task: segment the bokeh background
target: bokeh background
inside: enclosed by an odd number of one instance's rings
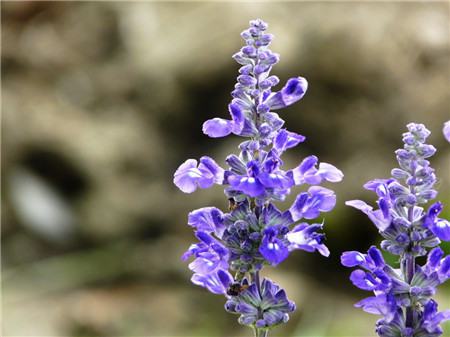
[[[186,224],[188,211],[211,204],[225,209],[226,201],[219,186],[187,196],[172,186],[172,174],[183,160],[209,154],[221,164],[228,153],[235,151],[239,138],[209,139],[200,132],[203,121],[216,116],[227,117],[227,108],[238,67],[230,57],[242,44],[239,34],[252,17],[266,20],[276,38],[271,48],[282,56],[274,71],[283,80],[300,74],[308,79],[311,87],[302,102],[282,111],[289,129],[307,136],[307,141],[287,154],[286,165],[295,165],[306,155],[317,154],[322,161],[333,163],[346,173],[345,181],[333,187],[338,195],[338,207],[325,217],[330,259],[298,250],[277,269],[268,269],[266,274],[282,285],[299,307],[288,324],[273,331],[272,336],[374,336],[373,327],[377,318],[352,307],[354,303],[368,294],[351,287],[348,271],[338,264],[342,250],[365,249],[381,240],[374,226],[359,212],[344,206],[344,200],[360,198],[372,202],[375,196],[362,190],[363,183],[376,177],[387,177],[395,162],[393,151],[401,146],[401,134],[409,121],[424,122],[433,133],[429,141],[439,149],[431,164],[438,170],[440,199],[447,204],[443,217],[450,215],[450,146],[441,135],[443,121],[450,119],[449,2],[256,3],[44,2],[2,2],[2,209],[1,247],[2,251],[2,336],[249,336],[250,330],[237,324],[236,317],[223,311],[224,299],[189,283],[190,273],[180,256],[195,238]],[[450,285],[441,287],[437,295],[441,308],[450,308]]]

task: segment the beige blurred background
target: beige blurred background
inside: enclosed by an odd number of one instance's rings
[[[342,205],[345,200],[361,198],[374,203],[374,195],[364,192],[361,185],[372,178],[387,177],[395,162],[393,151],[401,146],[401,134],[409,121],[423,122],[433,133],[429,141],[439,149],[432,161],[439,177],[440,200],[446,203],[445,216],[450,214],[450,146],[441,135],[442,123],[450,119],[449,2],[360,2],[346,3],[276,2],[189,3],[139,2],[1,2],[2,35],[2,283],[2,336],[247,336],[252,332],[223,310],[224,299],[189,283],[190,273],[180,256],[195,238],[185,222],[190,210],[209,205],[225,208],[226,202],[220,187],[185,195],[172,186],[172,173],[183,160],[208,154],[222,163],[227,153],[236,152],[237,138],[210,140],[200,132],[204,119],[225,115],[238,68],[230,56],[242,46],[239,34],[253,18],[263,18],[276,38],[271,47],[282,56],[274,71],[282,80],[299,75],[306,77],[311,85],[303,101],[282,112],[289,129],[305,135],[308,141],[287,154],[286,165],[296,165],[305,155],[315,154],[342,169],[347,178],[334,188],[338,194],[338,207],[325,217],[327,242],[332,254],[329,259],[298,251],[277,269],[268,269],[266,274],[285,287],[298,307],[288,324],[273,331],[270,336],[374,336],[375,317],[352,307],[355,302],[369,294],[353,288],[348,279],[349,271],[339,265],[339,256],[343,250],[364,249],[381,241],[374,226],[361,214]],[[450,286],[442,286],[437,296],[442,309],[450,308]]]

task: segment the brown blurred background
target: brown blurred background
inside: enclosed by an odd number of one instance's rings
[[[438,185],[447,218],[450,213],[450,146],[441,135],[443,121],[450,119],[449,104],[449,3],[296,3],[240,2],[227,3],[73,2],[3,2],[2,7],[2,110],[3,114],[2,181],[2,245],[3,336],[248,336],[251,332],[223,310],[224,299],[189,283],[190,273],[180,256],[195,238],[185,222],[190,210],[209,205],[225,208],[225,199],[219,186],[187,196],[172,186],[172,173],[183,160],[208,154],[222,163],[227,153],[236,152],[237,138],[210,140],[200,132],[203,121],[216,116],[227,117],[226,108],[238,68],[230,56],[243,45],[239,35],[251,19],[261,17],[276,37],[271,49],[281,54],[281,61],[272,72],[283,80],[298,75],[306,77],[311,85],[303,101],[281,112],[288,128],[307,136],[307,142],[287,153],[286,164],[293,167],[306,155],[317,154],[322,161],[333,163],[344,171],[346,179],[334,187],[338,195],[338,207],[326,216],[327,243],[333,255],[328,259],[298,250],[278,269],[268,269],[266,274],[285,287],[298,308],[288,324],[273,331],[270,336],[374,336],[375,317],[353,307],[353,303],[369,294],[351,287],[348,271],[338,264],[342,250],[365,249],[380,242],[376,229],[362,214],[343,205],[345,200],[362,198],[373,204],[375,195],[362,191],[364,181],[388,176],[395,163],[394,150],[401,146],[401,134],[409,121],[424,122],[433,133],[429,141],[439,149],[432,162],[440,179]],[[441,309],[450,308],[450,286],[442,286],[437,296]]]

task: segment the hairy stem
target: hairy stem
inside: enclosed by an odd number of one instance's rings
[[[415,272],[415,259],[414,255],[406,253],[402,258],[402,263],[405,276],[405,281],[410,284]],[[407,327],[413,327],[414,323],[414,315],[415,317],[414,309],[414,305],[412,302],[411,305],[406,308],[406,322],[405,322]]]
[[[412,251],[410,251],[405,253],[402,257],[402,267],[405,277],[405,281],[410,285],[415,273],[415,257]],[[410,303],[412,304],[406,308],[406,327],[413,327],[414,323],[415,313],[414,307],[414,303]],[[414,217],[414,205],[408,208],[408,219],[412,228]],[[414,195],[415,191],[414,187],[410,186],[410,193]],[[414,176],[415,171],[414,169],[413,176]]]

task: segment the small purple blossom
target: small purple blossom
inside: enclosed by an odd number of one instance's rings
[[[437,151],[434,147],[425,143],[430,133],[422,124],[409,123],[407,132],[403,134],[404,148],[396,151],[399,167],[391,170],[392,178],[372,180],[365,184],[365,188],[376,193],[378,197],[376,209],[360,200],[349,201],[345,203],[365,213],[378,229],[384,239],[381,243],[381,247],[392,254],[400,255],[400,267],[396,269],[386,264],[379,250],[372,245],[367,255],[356,251],[343,252],[341,262],[344,266],[358,268],[351,273],[350,280],[358,288],[368,291],[373,291],[375,296],[364,299],[355,305],[370,313],[383,316],[376,324],[376,331],[380,337],[397,337],[401,336],[420,337],[437,337],[442,335],[441,322],[450,319],[450,311],[438,312],[436,303],[432,298],[438,286],[450,278],[450,255],[444,257],[444,253],[438,246],[441,241],[450,241],[450,222],[438,217],[443,208],[442,202],[435,202],[426,209],[425,205],[437,195],[434,185],[436,181],[436,176],[427,159]],[[427,263],[421,267],[416,261],[416,257],[427,255]]]
[[[193,259],[189,266],[193,273],[192,282],[207,289],[212,293],[225,295],[227,299],[226,310],[240,315],[238,322],[253,327],[257,336],[266,336],[269,329],[288,320],[289,314],[295,310],[295,304],[287,299],[285,291],[268,279],[259,280],[259,271],[266,266],[276,266],[285,260],[293,250],[312,252],[317,251],[324,256],[329,256],[329,251],[325,244],[325,236],[321,231],[324,223],[307,223],[334,209],[337,197],[332,190],[317,185],[323,182],[340,182],[343,178],[342,172],[331,164],[320,163],[316,156],[307,157],[294,169],[286,169],[281,158],[284,152],[305,141],[305,137],[284,128],[284,121],[276,112],[299,101],[306,93],[308,86],[306,79],[299,77],[290,78],[279,91],[272,90],[279,82],[278,76],[270,75],[272,68],[279,60],[279,55],[268,49],[273,36],[266,33],[267,24],[260,20],[251,20],[249,28],[241,33],[246,45],[232,57],[241,65],[228,110],[230,115],[229,119],[218,117],[206,121],[203,125],[203,133],[213,138],[224,137],[232,134],[246,138],[239,146],[240,154],[230,154],[226,159],[227,168],[223,169],[212,159],[206,156],[197,161],[189,158],[174,173],[174,184],[185,193],[192,193],[198,188],[208,188],[215,184],[223,185],[230,206],[227,213],[214,207],[205,207],[192,211],[188,217],[188,224],[194,229],[198,242],[192,245],[183,256],[184,260]],[[287,210],[279,210],[274,203],[284,200],[291,190],[298,187],[305,188]]]
[[[305,183],[313,185],[319,184],[324,180],[331,182],[337,182],[341,181],[343,177],[343,173],[338,169],[332,165],[327,163],[320,163],[318,168],[316,167],[319,159],[315,156],[309,156],[304,159],[299,166],[288,172],[294,181],[295,185],[300,185]]]
[[[279,91],[275,93],[270,94],[267,99],[262,102],[273,110],[284,108],[296,102],[302,98],[306,92],[308,85],[307,80],[301,77],[289,79],[284,87]]]
[[[290,212],[294,221],[302,219],[313,219],[319,216],[320,212],[327,212],[333,209],[336,203],[336,197],[333,191],[323,187],[317,186],[311,186],[307,192],[300,193],[297,197],[294,203],[290,208]]]
[[[225,295],[227,291],[229,285],[232,281],[232,276],[227,270],[219,269],[212,272],[205,274],[199,274],[197,273],[192,276],[191,281],[195,284],[204,287],[214,294],[218,294]]]
[[[316,231],[322,230],[323,224],[313,224],[301,223],[295,227],[285,236],[289,242],[289,250],[300,249],[309,252],[313,252],[317,250],[322,256],[328,257],[330,253],[328,249],[324,243],[325,235]]]
[[[449,143],[450,141],[450,120],[444,123],[443,132],[445,138]]]
[[[273,265],[277,265],[288,257],[289,253],[288,247],[284,243],[280,237],[279,239],[281,229],[277,228],[277,226],[272,226],[265,229],[263,233],[263,238],[259,250],[262,256]]]
[[[177,170],[174,175],[174,182],[177,187],[185,193],[193,193],[198,187],[203,188],[208,188],[214,184],[222,184],[223,178],[224,170],[218,166],[214,160],[206,156],[205,156],[200,159],[200,163],[198,166],[196,160],[192,159],[186,160]]]

